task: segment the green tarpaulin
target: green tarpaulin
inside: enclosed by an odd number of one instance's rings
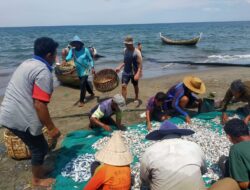
[[[63,141],[56,160],[56,168],[52,175],[52,176],[56,178],[56,183],[53,189],[62,190],[83,189],[87,182],[78,183],[74,181],[70,178],[64,177],[61,175],[61,171],[65,166],[69,162],[74,158],[78,156],[87,153],[95,154],[95,150],[92,148],[92,144],[101,138],[106,136],[110,136],[110,133],[105,131],[101,129],[97,129],[95,130],[83,130],[75,131],[67,135]],[[222,126],[211,121],[213,119],[218,116],[221,116],[221,112],[212,112],[200,114],[194,117],[211,123],[211,130],[221,133],[222,129]],[[142,124],[136,124],[129,126],[127,130],[139,130],[142,134],[147,134],[146,126],[143,122]],[[179,124],[183,122],[183,118],[176,117],[169,120],[175,124]],[[138,158],[134,158],[134,162],[138,162]],[[234,114],[234,112],[227,112],[230,114]]]

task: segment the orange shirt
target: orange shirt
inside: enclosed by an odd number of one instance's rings
[[[129,190],[131,185],[131,171],[129,166],[115,166],[104,164],[103,164],[97,168],[94,175],[87,184],[84,189],[85,190]]]

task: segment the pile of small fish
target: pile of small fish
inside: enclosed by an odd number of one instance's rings
[[[230,145],[231,145],[229,141],[223,131],[224,130],[219,130],[223,133],[220,136],[218,128],[213,131],[211,129],[211,121],[209,122],[195,118],[191,120],[191,124],[186,124],[186,123],[178,125],[178,127],[191,129],[196,132],[195,133],[194,135],[188,136],[183,137],[184,139],[197,143],[201,148],[205,155],[205,159],[207,163],[207,173],[203,175],[204,178],[208,178],[212,179],[209,181],[206,181],[206,183],[210,183],[211,181],[212,180],[218,180],[221,175],[221,172],[219,168],[217,163],[220,157],[223,155],[227,156],[229,152]],[[215,125],[218,127],[222,127],[219,125]]]
[[[229,149],[231,144],[221,129],[222,134],[220,134],[218,129],[219,127],[223,127],[220,124],[220,118],[218,117],[208,122],[207,121],[195,118],[191,120],[191,124],[182,123],[178,125],[178,127],[191,129],[195,131],[194,135],[184,137],[182,138],[196,143],[200,145],[205,155],[205,158],[207,162],[207,172],[202,176],[205,178],[210,178],[205,183],[210,184],[214,180],[218,180],[221,174],[221,172],[218,166],[217,162],[220,156],[224,155],[228,156]],[[147,131],[145,124],[139,124],[136,128],[130,129],[126,131],[122,131],[122,135],[126,144],[127,144],[131,151],[134,157],[136,156],[139,160],[143,154],[146,148],[150,146],[156,142],[154,141],[145,141],[145,135]],[[85,154],[78,157],[66,165],[61,174],[66,177],[71,177],[74,181],[78,182],[85,181],[89,180],[90,176],[90,165],[94,160],[94,155],[90,154]],[[131,165],[132,174],[134,178],[134,183],[132,189],[140,189],[140,162],[136,162]],[[92,147],[97,151],[101,149],[106,145],[110,138],[111,137],[103,137],[94,143]],[[152,124],[154,130],[159,129],[160,125],[159,121]],[[211,123],[218,127],[215,131],[211,131]],[[234,118],[238,118],[235,115]]]
[[[76,182],[80,182],[87,181],[89,180],[91,176],[90,167],[91,163],[95,161],[94,155],[86,153],[86,154],[81,155],[72,160],[68,163],[66,165],[62,170],[61,173],[62,176],[71,178]]]
[[[221,118],[218,116],[213,119],[211,121],[218,125],[220,125],[221,121]],[[233,116],[229,117],[228,116],[228,120],[230,120],[236,118],[240,119],[239,115],[235,114]]]

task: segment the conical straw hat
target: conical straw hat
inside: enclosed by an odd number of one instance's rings
[[[108,142],[107,144],[102,150],[98,151],[95,155],[96,160],[97,160],[103,163],[115,166],[122,166],[129,165],[133,160],[132,156],[126,145],[125,145],[120,132],[114,132],[111,138]]]

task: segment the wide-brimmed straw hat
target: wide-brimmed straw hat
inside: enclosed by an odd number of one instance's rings
[[[82,40],[81,40],[79,36],[75,35],[70,43],[71,44],[74,42],[78,42],[82,44],[83,46],[84,44]]]
[[[124,44],[133,44],[133,38],[131,36],[127,36],[124,41]]]
[[[183,82],[186,87],[193,92],[197,93],[198,94],[202,94],[206,92],[206,88],[205,85],[200,78],[192,76],[186,76],[183,80]]]
[[[191,135],[195,133],[193,130],[187,129],[180,129],[174,124],[168,121],[164,121],[161,125],[159,130],[156,130],[152,132],[147,135],[146,134],[146,139],[151,140],[160,140],[164,138],[165,136],[170,135],[177,135],[184,136]]]
[[[126,109],[126,104],[125,100],[123,96],[119,94],[115,94],[117,95],[114,95],[112,99],[114,103],[116,103],[120,110],[123,111]]]
[[[96,160],[101,162],[107,164],[115,166],[122,166],[129,165],[133,160],[132,156],[127,146],[125,145],[120,132],[119,131],[115,131],[117,132],[114,132],[111,138],[108,142],[106,146],[101,150],[96,153],[95,156]]]

